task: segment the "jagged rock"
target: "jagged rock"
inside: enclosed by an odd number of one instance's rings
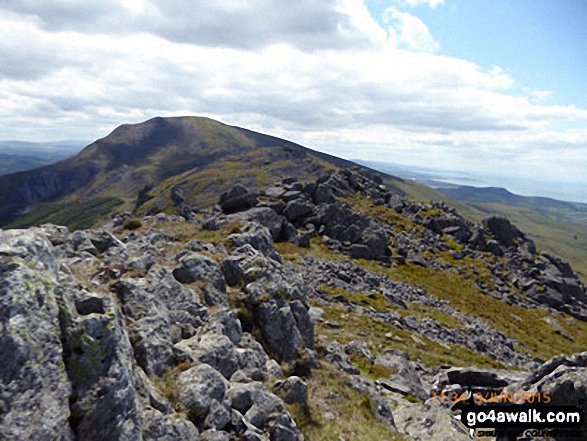
[[[465,390],[469,390],[473,391],[480,390],[484,390],[501,391],[509,385],[522,379],[524,375],[518,371],[513,371],[493,369],[463,368],[454,367],[440,373],[436,376],[432,390],[438,394],[448,385],[458,385]]]
[[[420,376],[415,367],[406,357],[400,355],[385,354],[376,356],[374,363],[384,366],[392,373],[387,382],[388,387],[394,385],[398,392],[416,397],[421,401],[425,401],[429,395],[424,388],[420,379]]]
[[[209,365],[224,376],[228,380],[238,370],[238,360],[236,351],[234,345],[227,336],[212,333],[202,335],[198,335],[186,340],[182,341],[175,346],[190,354],[195,361]]]
[[[112,247],[124,247],[124,244],[110,233],[106,231],[103,230],[96,232],[90,236],[90,241],[98,251],[100,254],[105,252]]]
[[[238,344],[241,340],[243,336],[242,326],[236,312],[223,309],[212,314],[208,322],[201,327],[198,331],[199,336],[210,333],[214,333],[226,336],[234,344]]]
[[[66,376],[60,339],[60,326],[58,314],[57,267],[50,243],[40,230],[11,230],[0,232],[0,434],[0,438],[8,440],[41,439],[57,439],[70,440],[74,438],[68,419],[70,413],[68,403],[72,388]]]
[[[339,237],[339,240],[345,242],[356,243],[360,241],[362,232],[361,228],[355,224],[352,224],[343,231]]]
[[[135,373],[134,352],[124,328],[123,314],[112,304],[106,314],[100,315],[94,314],[77,319],[71,317],[66,325],[67,330],[65,363],[69,378],[73,385],[70,401],[71,415],[70,422],[78,438],[90,440],[117,439],[139,439],[144,421],[143,409],[138,391],[140,384],[139,376]]]
[[[129,325],[129,333],[140,365],[150,373],[160,375],[175,362],[176,356],[173,346],[173,333],[178,331],[180,338],[190,338],[195,332],[208,318],[207,310],[200,304],[199,296],[193,291],[186,288],[176,281],[168,271],[160,267],[153,267],[145,278],[134,279],[124,278],[114,284],[113,288],[122,303],[122,308],[125,315],[134,321]]]
[[[282,188],[284,187],[276,186],[272,186],[274,187],[269,187],[267,188],[263,191],[264,195],[274,198],[280,198],[285,192],[286,191]]]
[[[309,316],[312,323],[315,324],[323,321],[324,311],[322,308],[315,307],[311,307],[308,311]]]
[[[498,241],[507,247],[514,245],[517,239],[523,236],[520,231],[506,219],[502,217],[490,217],[483,221],[484,226],[496,237]]]
[[[241,414],[245,414],[252,406],[259,396],[265,392],[264,385],[260,382],[252,382],[243,384],[237,383],[231,383],[230,387],[228,390],[227,395],[230,400],[232,408],[238,410]]]
[[[138,364],[150,375],[162,376],[165,372],[175,364],[176,359],[175,352],[171,344],[171,327],[168,318],[163,315],[162,311],[152,308],[149,312],[149,314],[133,323],[129,328],[129,337],[134,349],[136,359]]]
[[[554,265],[563,277],[568,278],[572,278],[576,277],[572,269],[568,263],[561,259],[555,256],[553,256],[547,253],[542,253],[542,257],[543,256]]]
[[[349,254],[351,258],[356,259],[366,259],[371,260],[376,257],[373,252],[368,246],[361,244],[352,244],[349,249]]]
[[[301,438],[299,432],[287,427],[280,424],[275,424],[277,425],[272,426],[270,432],[270,441],[297,441]]]
[[[99,251],[91,241],[89,236],[86,232],[80,231],[75,231],[69,238],[67,242],[67,247],[74,251],[83,251],[95,256],[99,255]]]
[[[314,348],[314,323],[323,320],[318,308],[310,308],[310,303],[325,305],[333,337],[348,342],[349,314],[402,331],[377,338],[377,360],[369,351],[370,336],[362,328],[347,346],[320,337],[317,351],[346,374],[338,374],[352,387],[367,395],[378,418],[393,427],[390,401],[397,401],[394,410],[400,431],[417,439],[460,439],[445,408],[432,406],[426,392],[436,371],[384,346],[423,344],[426,338],[443,346],[458,345],[512,366],[525,367],[532,359],[518,348],[524,347],[479,318],[465,314],[421,288],[392,281],[382,273],[368,271],[349,259],[338,261],[312,257],[320,240],[313,241],[311,252],[283,260],[272,244],[285,240],[308,247],[309,239],[323,234],[326,245],[344,254],[390,262],[389,238],[400,255],[413,262],[421,261],[432,270],[470,276],[470,258],[482,266],[481,280],[471,277],[481,293],[520,307],[544,308],[550,305],[577,318],[587,319],[585,289],[566,261],[544,254],[537,256],[534,244],[506,220],[489,220],[484,228],[465,220],[442,203],[412,203],[388,191],[363,172],[340,171],[308,184],[291,181],[265,192],[261,208],[250,192],[237,186],[225,194],[224,214],[217,207],[191,222],[162,214],[141,219],[141,228],[131,232],[119,227],[113,231],[125,239],[121,242],[108,229],[74,232],[51,225],[45,227],[49,240],[43,245],[12,241],[8,258],[0,238],[0,290],[9,275],[22,270],[21,259],[41,262],[23,284],[39,282],[35,277],[51,273],[51,285],[24,295],[27,309],[26,319],[43,322],[41,310],[60,311],[52,317],[52,336],[45,333],[46,323],[40,324],[42,341],[34,340],[44,357],[37,357],[26,340],[14,336],[29,325],[20,321],[19,304],[3,304],[1,372],[4,377],[0,389],[0,437],[18,439],[41,433],[31,422],[38,419],[55,439],[217,439],[272,440],[303,439],[279,397],[265,390],[262,382],[279,380],[275,392],[289,402],[305,402],[308,392],[302,379],[316,363]],[[551,362],[523,385],[519,376],[448,370],[439,374],[434,390],[500,390],[504,387],[549,388],[560,399],[584,400],[582,357],[565,357]],[[354,195],[394,208],[411,223],[429,228],[406,229],[404,223],[371,218],[334,197]],[[184,245],[187,230],[196,232],[200,223],[204,228],[230,225],[232,234],[226,246],[193,239]],[[405,310],[414,302],[457,319],[457,327],[425,317],[377,307],[385,300]],[[376,383],[364,378],[348,358],[350,353],[368,362],[387,367],[388,373]],[[25,406],[11,388],[19,385],[22,359],[26,379],[34,378],[33,392],[27,389],[24,394],[33,404]],[[546,316],[543,325],[563,335],[568,323]],[[16,421],[14,408],[23,412],[16,432],[2,432]],[[62,383],[48,390],[43,375],[55,380],[59,371]],[[61,346],[65,371],[52,361]],[[39,397],[50,400],[51,417],[42,414],[45,403]],[[230,284],[231,305],[239,311],[229,311],[225,284]],[[180,249],[174,273],[170,251]],[[449,251],[462,262],[436,257]],[[458,252],[447,236],[457,239],[464,247]],[[277,360],[284,361],[286,375],[296,375],[285,380]],[[346,310],[332,317],[330,306]],[[167,224],[160,230],[150,229],[153,224]],[[505,257],[497,260],[481,251]],[[29,355],[37,365],[26,365]],[[62,389],[73,384],[71,394]]]
[[[145,415],[146,423],[143,429],[143,440],[148,441],[165,441],[188,440],[197,440],[199,434],[198,429],[188,420],[176,413],[167,415],[163,415],[159,412],[155,410],[146,410]]]
[[[249,191],[247,188],[240,184],[236,184],[228,190],[222,193],[219,200],[219,204],[222,210],[226,213],[230,213],[251,208],[255,206],[257,202],[257,198],[255,194]]]
[[[90,296],[83,299],[77,299],[75,302],[77,312],[81,315],[88,315],[94,313],[101,314],[105,314],[105,301],[102,297]]]
[[[358,340],[354,340],[344,345],[344,350],[346,354],[351,354],[362,357],[372,364],[376,358],[372,354],[367,344],[363,341]]]
[[[511,384],[505,391],[514,393],[524,391],[537,396],[540,392],[543,397],[546,393],[550,399],[549,406],[577,406],[585,416],[587,410],[587,351],[569,356],[556,356],[541,365],[523,380]],[[582,434],[578,436],[565,436],[564,431],[560,436],[556,437],[557,441],[579,441],[587,438],[587,422],[583,421],[578,429]]]
[[[276,213],[276,211],[268,207],[256,207],[248,210],[233,214],[227,217],[227,220],[240,220],[250,222],[256,222],[265,227],[269,230],[273,241],[279,241],[282,235],[282,231],[284,227],[285,220],[284,217]]]
[[[401,213],[405,205],[405,201],[397,194],[392,194],[388,202],[388,206],[393,209],[396,213]]]
[[[244,272],[239,265],[239,261],[240,259],[234,256],[230,256],[221,262],[221,270],[224,275],[227,285],[231,286],[235,286],[244,279]]]
[[[179,374],[177,381],[179,393],[178,400],[188,413],[190,420],[195,423],[197,427],[201,428],[222,430],[230,421],[230,403],[226,395],[226,391],[229,383],[221,374],[209,365],[205,364],[200,364],[185,371]]]
[[[265,342],[269,351],[281,360],[288,361],[294,361],[297,356],[297,350],[304,346],[302,337],[297,325],[291,309],[288,305],[280,307],[274,299],[259,305],[255,310],[255,316]]]
[[[247,381],[264,381],[269,374],[268,369],[268,365],[271,360],[265,352],[261,344],[254,339],[249,333],[244,333],[238,348],[236,349],[239,369],[231,378],[231,381],[239,381],[243,379]]]
[[[51,224],[43,224],[41,227],[45,235],[52,245],[55,247],[62,245],[66,243],[71,233],[67,227]]]
[[[313,213],[313,207],[310,203],[302,201],[296,200],[292,200],[286,204],[284,211],[284,216],[291,222],[295,224],[299,224],[302,219],[308,216]]]
[[[504,255],[504,251],[500,245],[496,240],[490,239],[483,244],[482,250],[490,253],[494,255],[499,257]]]
[[[275,417],[277,414],[281,414],[284,410],[282,402],[278,397],[271,393],[263,390],[256,396],[251,407],[244,414],[245,418],[253,425],[261,430],[266,426],[270,419]]]
[[[318,184],[313,194],[313,200],[316,205],[321,204],[329,204],[335,201],[335,199],[332,193],[332,188],[328,185],[322,184]]]
[[[276,252],[273,246],[273,242],[269,230],[265,227],[255,222],[249,224],[239,233],[235,233],[228,236],[229,241],[231,242],[234,248],[238,248],[248,244],[265,255],[277,261],[281,260],[279,256]]]
[[[308,391],[307,384],[300,378],[296,376],[291,376],[285,380],[276,382],[272,388],[273,392],[284,400],[287,404],[300,403],[306,403],[308,399]]]
[[[390,254],[388,248],[389,238],[389,234],[382,228],[375,225],[371,225],[364,230],[362,235],[361,242],[367,246],[371,250],[373,258],[384,256]]]
[[[188,252],[179,259],[180,266],[173,270],[173,275],[177,281],[183,284],[188,284],[196,282],[206,282],[204,289],[204,298],[207,304],[212,305],[228,306],[228,300],[226,292],[226,281],[218,263],[204,255]]]
[[[274,378],[272,379],[282,378],[283,376],[283,372],[280,365],[276,361],[272,359],[268,359],[265,365],[265,368],[267,372],[268,378]]]
[[[314,347],[314,327],[309,315],[307,307],[299,300],[295,299],[289,303],[290,308],[294,316],[296,326],[300,333],[306,348],[313,349]]]
[[[343,346],[338,342],[331,340],[321,335],[318,343],[325,352],[325,359],[333,364],[342,371],[352,375],[359,375],[360,371],[355,367],[345,354]]]

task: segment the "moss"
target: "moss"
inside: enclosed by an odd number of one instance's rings
[[[421,403],[421,400],[418,398],[410,394],[406,395],[403,397],[408,401],[412,403]]]

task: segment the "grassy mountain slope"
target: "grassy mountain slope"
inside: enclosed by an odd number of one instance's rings
[[[143,213],[150,209],[173,211],[172,191],[177,188],[200,208],[216,203],[218,194],[237,181],[247,185],[266,185],[286,175],[296,174],[301,180],[322,175],[326,170],[355,165],[348,161],[311,150],[286,140],[223,124],[207,118],[191,117],[155,118],[140,124],[122,125],[106,137],[94,142],[77,155],[62,162],[32,171],[17,173],[0,178],[0,226],[23,227],[48,222],[67,225],[72,228],[87,228],[101,221],[114,210],[133,210],[140,204],[139,212]]]

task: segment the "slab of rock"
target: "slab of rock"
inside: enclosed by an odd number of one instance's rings
[[[228,300],[226,292],[226,281],[218,263],[206,256],[192,252],[188,252],[179,259],[180,266],[173,270],[173,274],[177,281],[183,284],[189,284],[199,281],[204,282],[208,285],[204,287],[204,297],[207,304],[227,306]]]
[[[251,208],[255,206],[257,202],[257,196],[241,184],[236,184],[221,194],[219,200],[219,204],[222,210],[226,213],[231,213]]]
[[[308,399],[308,388],[306,383],[299,377],[295,376],[292,376],[282,381],[277,381],[272,388],[273,392],[284,400],[287,404],[300,403],[306,403]]]
[[[58,273],[52,245],[42,232],[37,230],[0,231],[0,438],[8,440],[43,439],[74,440],[68,420],[70,413],[68,401],[71,390],[63,362],[63,352],[60,340],[60,326],[58,318]]]

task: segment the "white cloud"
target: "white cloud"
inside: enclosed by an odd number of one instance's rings
[[[571,106],[550,106],[539,100],[548,93],[524,89],[498,66],[484,69],[474,63],[433,53],[438,47],[423,23],[414,16],[397,10],[389,12],[395,31],[391,36],[372,19],[361,0],[348,0],[294,3],[274,0],[179,2],[175,11],[158,0],[116,2],[108,0],[37,2],[0,0],[0,46],[0,132],[4,139],[53,140],[66,138],[93,139],[103,136],[120,124],[142,121],[151,117],[187,114],[212,116],[225,122],[283,136],[310,147],[350,157],[459,168],[477,168],[515,171],[531,159],[533,168],[522,173],[560,174],[587,169],[587,111]]]
[[[341,49],[347,47],[365,47],[386,36],[368,17],[367,9],[361,0],[297,0],[293,2],[280,2],[273,0],[250,0],[244,1],[224,0],[178,0],[171,2],[167,0],[90,0],[82,2],[73,2],[69,0],[56,0],[49,2],[39,2],[35,0],[0,0],[0,7],[5,13],[18,14],[36,23],[43,29],[50,31],[74,31],[82,33],[126,35],[143,32],[153,34],[174,42],[210,46],[237,47],[245,49],[252,49],[285,42],[307,50],[326,49]]]
[[[430,33],[428,27],[417,17],[409,13],[402,12],[395,8],[388,8],[384,13],[384,19],[390,23],[389,31],[391,40],[400,45],[404,44],[411,50],[426,52],[435,52],[441,47],[434,39]]]
[[[445,4],[445,0],[391,0],[400,6],[406,6],[415,7],[419,6],[424,5],[428,6],[434,9],[438,6],[441,6]]]

